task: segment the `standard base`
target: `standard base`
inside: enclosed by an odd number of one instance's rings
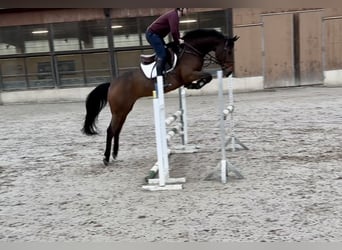
[[[235,178],[238,179],[242,179],[244,178],[242,174],[231,164],[226,160],[222,160],[224,161],[220,161],[217,165],[217,171],[215,171],[209,174],[204,180],[221,180],[222,183],[226,183],[227,178],[230,177],[230,173],[232,172],[235,174]],[[225,171],[221,171],[224,169],[225,169]],[[223,176],[224,172],[226,174]],[[224,164],[226,165],[221,165]]]
[[[143,191],[144,190],[151,191],[158,191],[175,190],[182,190],[182,184],[175,184],[171,185],[160,186],[152,185],[146,185],[142,186]]]
[[[144,185],[143,184],[142,189],[150,191],[154,191],[173,190],[180,190],[184,187],[179,183],[184,183],[186,182],[186,178],[184,177],[180,177],[182,178],[169,178],[166,180],[166,184],[164,186],[160,186],[159,183],[159,179],[149,179],[148,181],[149,185]]]
[[[238,138],[234,137],[230,137],[227,141],[226,140],[225,147],[228,147],[227,150],[231,151],[235,152],[233,151],[244,150],[249,150],[249,148],[242,143]],[[231,145],[229,148],[228,145]]]
[[[170,154],[179,154],[184,153],[182,154],[191,153],[195,153],[199,151],[200,147],[196,145],[187,144],[185,145],[181,145],[173,146],[170,150]]]

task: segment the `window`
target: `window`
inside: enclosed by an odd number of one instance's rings
[[[18,25],[14,27],[1,27],[0,30],[0,35],[1,33],[0,40],[0,55],[9,55],[13,54],[22,53],[23,50],[21,42],[22,40],[19,30],[19,29]]]
[[[106,30],[106,26],[103,20],[100,20],[96,21],[84,21],[80,23],[80,38],[82,46],[82,49],[93,49],[108,48],[108,40]]]
[[[48,52],[50,51],[49,42],[48,43],[49,37],[48,39],[49,31],[46,25],[30,25],[26,26],[21,26],[19,31],[22,33],[25,53],[31,53]]]
[[[11,90],[26,89],[27,85],[26,86],[25,73],[25,64],[24,59],[20,58],[15,58],[11,59],[4,59],[0,60],[0,71],[2,79],[2,84],[4,89],[7,90]]]
[[[62,55],[57,57],[58,72],[59,76],[60,82],[62,86],[83,86],[85,83],[84,77],[83,66],[82,55]]]
[[[109,62],[109,57],[108,53],[95,53],[93,54],[85,54],[83,57],[85,70],[86,78],[86,82],[91,84],[96,83],[101,83],[110,81],[111,77],[110,67]]]
[[[226,20],[225,13],[224,11],[210,11],[212,12],[207,12],[199,13],[199,26],[202,28],[207,28],[216,29],[216,30],[224,33],[225,34],[227,30],[227,24]]]
[[[0,27],[0,87],[4,90],[14,90],[38,88],[46,88],[58,86],[67,87],[76,87],[96,84],[109,81],[111,77],[112,69],[110,53],[108,46],[108,33],[106,19],[75,22]],[[117,67],[113,71],[120,74],[140,67],[140,54],[150,54],[154,52],[145,38],[146,28],[160,15],[154,16],[115,18],[111,19],[111,27],[113,35],[114,50]],[[225,10],[194,13],[190,13],[180,19],[180,32],[181,36],[187,31],[202,28],[214,28],[223,33],[227,33],[227,21]],[[213,64],[206,70],[213,71],[220,66]],[[165,37],[165,42],[172,41],[171,36]]]
[[[5,27],[0,29],[1,36],[0,37],[0,55],[20,54],[25,53],[32,53],[49,52],[50,50],[48,39],[49,30],[46,25],[26,25],[28,26]]]
[[[196,29],[198,29],[199,25],[196,12],[192,14],[189,14],[183,17],[181,17],[180,22],[180,33],[181,37],[188,31]]]
[[[152,24],[153,21],[157,18],[159,17],[157,16],[152,16],[148,17],[144,17],[140,19],[141,34],[142,40],[142,45],[150,45],[147,41],[145,35],[146,30],[150,24]]]
[[[139,63],[140,51],[123,51],[125,52],[120,52],[116,53],[117,59],[117,63],[119,74],[121,74],[124,72],[129,71],[133,69],[135,69],[139,67]]]
[[[79,28],[78,23],[74,22],[70,23],[61,23],[53,24],[53,40],[54,50],[57,51],[65,51],[76,50],[80,50],[79,32]]]
[[[51,62],[51,58],[48,56],[43,56],[41,57],[32,57],[26,58],[27,72],[28,80],[28,84],[29,88],[38,88],[53,87],[55,82],[53,78],[52,71]]]
[[[140,44],[140,36],[138,33],[137,18],[122,18],[118,19],[114,19],[112,22],[112,26],[114,43],[114,47],[120,47],[139,46]]]
[[[119,75],[125,72],[140,68],[140,55],[143,54],[151,54],[154,52],[151,50],[135,50],[133,51],[126,51],[118,52],[116,53],[117,61],[117,68],[118,66]]]

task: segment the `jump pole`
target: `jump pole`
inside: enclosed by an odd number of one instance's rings
[[[221,182],[226,184],[229,171],[232,171],[237,177],[238,178],[243,178],[242,174],[228,161],[226,153],[226,148],[225,127],[225,118],[224,109],[223,88],[223,77],[222,70],[218,71],[217,72],[217,77],[219,85],[219,90],[218,94],[219,100],[219,104],[220,126],[221,148],[221,160],[218,164],[219,167],[221,171]]]
[[[155,91],[153,91],[153,106],[154,110],[155,130],[156,135],[157,155],[158,179],[153,179],[154,181],[150,180],[152,185],[144,185],[142,188],[145,190],[153,191],[166,190],[178,190],[182,189],[182,184],[178,183],[185,183],[185,178],[170,178],[169,173],[169,166],[168,157],[169,153],[168,151],[166,135],[165,112],[165,106],[163,84],[163,76],[157,76],[157,82]]]
[[[196,145],[188,144],[188,128],[187,123],[186,92],[183,86],[178,89],[179,95],[179,109],[173,114],[166,118],[165,122],[166,126],[169,126],[176,122],[178,123],[171,128],[167,128],[166,141],[167,139],[167,145],[172,148],[168,148],[168,155],[181,153],[193,153],[198,152],[199,147]],[[150,184],[155,182],[156,180],[154,179],[158,172],[158,162],[156,162],[150,170],[148,174],[145,178],[145,181]],[[175,135],[179,135],[181,140],[181,145],[176,145],[170,146],[172,139]]]
[[[187,145],[188,143],[188,133],[187,118],[186,99],[186,94],[185,89],[183,86],[178,89],[179,93],[179,106],[181,113],[181,122],[183,127],[182,130],[181,138],[182,140],[182,145]]]
[[[181,145],[173,145],[171,149],[170,148],[170,153],[185,153],[183,154],[189,153],[193,153],[198,152],[199,147],[197,145],[189,144],[188,141],[188,130],[187,117],[186,92],[184,87],[183,86],[178,89],[179,95],[179,109],[176,113],[180,111],[180,118],[181,130],[179,133],[181,137]]]

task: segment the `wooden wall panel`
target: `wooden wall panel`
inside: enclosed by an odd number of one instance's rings
[[[324,21],[324,31],[325,39],[324,37],[325,54],[324,58],[325,62],[325,69],[323,70],[329,70],[342,69],[342,17],[339,19],[329,19]]]
[[[307,12],[305,13],[300,13],[299,16],[299,79],[300,85],[313,84],[318,84],[322,83],[323,79],[322,56],[322,12]]]
[[[261,24],[257,26],[250,26],[238,27],[234,28],[234,34],[240,37],[236,44],[234,53],[235,63],[235,76],[242,77],[259,76],[263,74],[262,67],[262,52],[261,39],[262,29]]]
[[[275,15],[267,15],[263,16],[263,27],[264,55],[264,88],[295,86],[294,75],[294,59],[293,36],[293,14],[277,14]]]

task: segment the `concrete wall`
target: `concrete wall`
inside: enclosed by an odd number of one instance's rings
[[[83,101],[92,88],[72,88],[68,89],[55,89],[33,90],[18,91],[0,92],[0,98],[3,104],[22,103],[37,103],[60,102]]]
[[[329,86],[342,86],[342,70],[329,70],[324,72],[324,85]]]

